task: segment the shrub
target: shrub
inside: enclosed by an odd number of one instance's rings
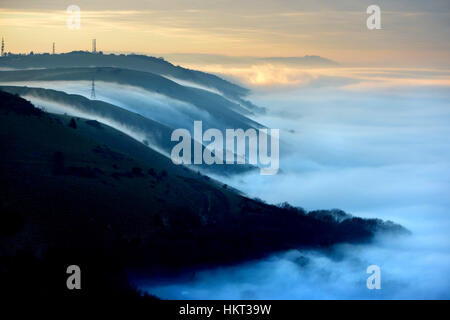
[[[167,178],[168,174],[166,170],[162,170],[161,175],[164,179],[166,176]]]
[[[148,171],[148,174],[152,176],[152,177],[156,177],[157,175],[154,169],[152,168],[151,167]]]
[[[132,170],[132,174],[137,175],[135,176],[140,176],[144,173],[142,173],[142,169],[138,167],[133,167]]]
[[[76,129],[77,127],[77,126],[76,122],[74,118],[71,118],[69,125],[69,127],[72,127],[70,128]]]

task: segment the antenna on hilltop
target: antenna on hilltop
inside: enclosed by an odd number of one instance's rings
[[[96,99],[95,88],[95,79],[93,76],[92,80],[91,91],[91,98],[92,100]]]
[[[96,49],[96,39],[93,39],[92,42],[92,53],[96,53],[97,52]]]
[[[1,56],[4,56],[4,39],[2,36],[1,50]]]
[[[52,53],[54,56],[55,54],[55,42],[53,42]]]

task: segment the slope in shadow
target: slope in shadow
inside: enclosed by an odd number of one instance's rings
[[[405,233],[405,229],[391,222],[353,217],[340,211],[321,211],[310,213],[287,205],[273,206],[243,196],[215,181],[183,167],[173,165],[167,158],[112,128],[88,120],[52,115],[36,110],[27,100],[0,91],[0,183],[1,187],[0,200],[1,223],[0,232],[0,280],[4,285],[2,290],[21,295],[25,287],[30,295],[59,296],[82,295],[83,297],[118,296],[134,297],[140,295],[129,284],[125,274],[126,269],[143,269],[152,274],[157,274],[231,263],[262,257],[275,251],[298,247],[327,247],[337,243],[370,241],[377,232]],[[86,274],[84,291],[73,292],[66,289],[64,276],[66,267],[77,263]]]

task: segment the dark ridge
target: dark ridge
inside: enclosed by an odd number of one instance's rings
[[[143,270],[150,275],[183,273],[187,270],[235,263],[263,257],[278,251],[295,248],[328,248],[337,243],[359,243],[371,241],[375,234],[382,232],[406,233],[404,228],[391,222],[353,217],[340,210],[325,210],[309,212],[286,204],[276,206],[242,196],[231,188],[183,167],[173,165],[171,161],[140,143],[106,126],[100,131],[79,119],[75,130],[68,126],[69,117],[46,114],[36,117],[27,115],[34,112],[25,100],[13,95],[1,92],[0,109],[9,112],[0,112],[0,242],[0,280],[2,292],[12,295],[22,295],[54,297],[78,294],[91,298],[110,296],[139,297],[143,295],[131,285],[127,275],[129,270]],[[78,292],[68,291],[65,286],[66,267],[73,264],[81,265],[85,290]],[[28,110],[24,114],[15,110]]]
[[[51,68],[74,67],[89,67],[93,66],[104,67],[118,67],[136,70],[152,72],[163,75],[168,75],[183,80],[191,81],[209,87],[213,87],[230,97],[238,99],[247,95],[249,90],[225,80],[215,75],[188,69],[179,66],[175,66],[162,58],[158,58],[144,55],[130,54],[127,55],[123,54],[95,54],[84,51],[75,51],[68,53],[64,53],[52,55],[46,54],[20,55],[10,54],[0,58],[0,67],[4,67],[21,69],[28,68]]]
[[[35,107],[28,101],[24,99],[17,95],[13,95],[0,90],[0,99],[1,103],[0,106],[0,110],[5,113],[13,112],[18,114],[27,115],[39,116],[43,113],[41,110]]]

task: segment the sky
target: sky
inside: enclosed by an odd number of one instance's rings
[[[162,1],[74,0],[68,1],[52,0],[30,1],[20,0],[0,0],[0,34],[6,40],[6,51],[16,52],[50,52],[54,41],[57,53],[75,50],[90,50],[92,38],[97,38],[97,49],[107,52],[131,52],[161,55],[173,53],[209,54],[239,56],[273,56],[280,57],[317,55],[331,59],[345,65],[429,67],[448,67],[450,59],[450,2],[446,0],[400,0],[396,1],[374,0],[345,0],[341,1],[323,0],[249,0],[245,1],[229,0],[172,0]],[[381,10],[381,30],[369,30],[366,25],[367,6],[377,4]],[[69,15],[66,8],[70,5],[77,5],[81,10],[81,29],[71,30],[66,25]]]

